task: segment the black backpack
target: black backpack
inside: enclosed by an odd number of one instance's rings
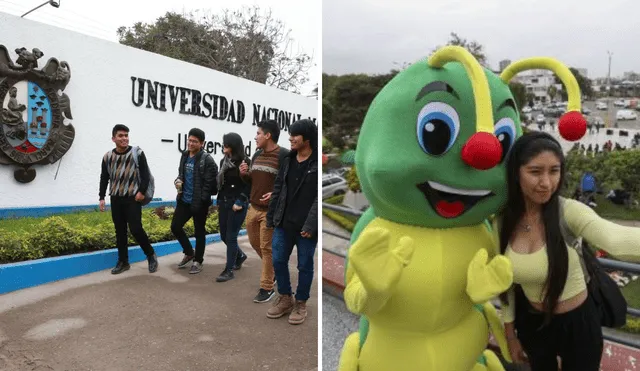
[[[606,273],[588,243],[579,236],[575,237],[563,217],[561,220],[561,232],[565,241],[570,247],[574,248],[580,257],[582,268],[587,284],[589,295],[594,301],[600,315],[601,326],[611,328],[618,328],[626,325],[627,303],[620,289],[610,276]]]

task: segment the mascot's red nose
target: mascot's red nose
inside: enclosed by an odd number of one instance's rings
[[[496,137],[492,134],[484,132],[477,132],[463,146],[461,154],[462,160],[468,165],[479,170],[487,170],[493,168],[500,162],[502,155],[502,146]]]

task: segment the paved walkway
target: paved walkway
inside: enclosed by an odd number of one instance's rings
[[[116,276],[104,271],[7,294],[0,296],[0,370],[137,370],[171,371],[178,370],[259,370],[308,371],[317,370],[318,292],[315,278],[308,303],[309,314],[306,322],[299,326],[289,325],[286,317],[275,320],[267,318],[265,314],[271,304],[256,304],[251,301],[257,292],[261,262],[245,238],[240,238],[241,247],[249,257],[233,281],[216,284],[215,277],[223,270],[226,247],[220,243],[209,245],[206,250],[203,273],[189,276],[188,270],[177,270],[176,265],[183,255],[175,254],[159,258],[160,267],[156,274],[148,274],[146,262],[133,264],[131,270]],[[290,265],[293,282],[297,282],[295,249]]]
[[[324,371],[337,371],[339,360],[345,338],[350,334],[358,331],[359,321],[359,317],[348,311],[343,301],[326,293],[322,293],[322,300],[323,322],[322,329],[323,347],[322,362]]]

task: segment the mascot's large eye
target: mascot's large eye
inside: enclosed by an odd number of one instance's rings
[[[515,141],[516,135],[515,122],[510,118],[502,118],[496,123],[494,132],[502,147],[502,155],[501,162],[504,160],[512,147]]]
[[[460,128],[459,117],[455,109],[446,103],[438,102],[431,102],[424,107],[420,112],[417,119],[417,134],[419,143],[422,149],[427,153],[431,155],[441,155],[448,151],[452,146],[459,133]]]

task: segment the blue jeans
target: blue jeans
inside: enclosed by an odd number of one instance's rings
[[[238,234],[247,214],[248,205],[242,205],[243,209],[239,211],[232,211],[233,202],[219,202],[218,206],[219,224],[221,240],[227,245],[227,256],[226,269],[231,270],[235,264],[238,257],[245,255],[238,245]]]
[[[288,265],[289,259],[295,244],[297,247],[298,267],[298,282],[297,291],[295,295],[296,300],[304,301],[308,300],[314,273],[314,256],[317,243],[317,238],[305,238],[301,236],[299,231],[295,232],[278,227],[274,229],[272,240],[272,246],[273,262],[279,295],[288,295],[292,294],[289,269]]]

